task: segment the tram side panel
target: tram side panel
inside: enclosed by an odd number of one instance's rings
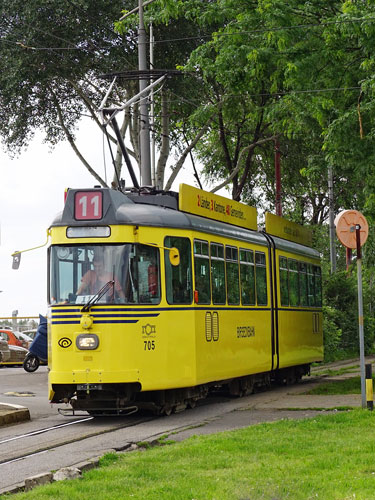
[[[269,278],[266,253],[264,247],[253,247],[243,242],[225,239],[206,240],[200,236],[194,240],[194,276],[195,288],[198,293],[195,314],[197,377],[198,383],[222,380],[270,371],[272,367],[272,352],[270,294]],[[259,283],[264,283],[257,296],[255,284],[256,260],[258,260],[258,271]],[[211,279],[211,287],[204,288],[198,281],[204,277],[208,280],[209,275]]]
[[[277,316],[278,326],[278,341],[279,363],[280,368],[310,363],[323,360],[323,342],[321,296],[321,274],[319,262],[307,257],[303,257],[284,252],[276,252],[276,273],[278,281],[278,312]]]
[[[197,377],[198,383],[223,380],[252,374],[265,372],[271,369],[270,311],[248,311],[217,309],[211,309],[207,311],[197,310],[196,315],[196,341]]]

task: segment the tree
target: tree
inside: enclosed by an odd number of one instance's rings
[[[271,0],[248,1],[216,0],[209,1],[195,0],[175,1],[161,0],[150,5],[150,14],[156,22],[172,24],[182,18],[197,25],[200,31],[208,34],[192,53],[183,68],[196,75],[202,86],[201,94],[196,99],[196,109],[185,116],[188,134],[212,117],[212,123],[203,139],[197,144],[196,153],[207,177],[221,183],[232,182],[232,196],[237,199],[244,195],[249,199],[256,199],[257,179],[262,179],[270,193],[273,188],[269,174],[273,153],[273,139],[277,136],[284,150],[295,151],[303,144],[304,155],[298,154],[285,165],[293,164],[293,169],[287,172],[285,186],[303,190],[308,183],[310,194],[296,207],[304,212],[302,218],[311,217],[311,222],[321,222],[326,218],[327,166],[334,166],[336,191],[339,195],[337,205],[362,207],[365,202],[362,189],[369,181],[364,169],[372,159],[372,135],[367,134],[367,144],[364,143],[363,130],[371,130],[370,104],[361,93],[360,87],[372,63],[371,48],[373,26],[367,2],[360,3],[335,1],[328,4],[320,0],[310,2]],[[359,174],[354,162],[364,165]],[[352,188],[352,197],[347,196],[348,188]],[[368,76],[368,87],[373,81]],[[293,199],[290,191],[286,195]]]
[[[96,111],[107,85],[98,75],[134,63],[126,49],[126,43],[134,43],[130,38],[126,41],[113,30],[112,25],[122,6],[122,2],[91,1],[79,0],[72,2],[65,0],[57,2],[53,0],[23,2],[18,0],[10,2],[1,1],[0,29],[2,41],[0,48],[2,67],[0,78],[0,104],[1,108],[0,133],[8,150],[15,154],[27,145],[33,136],[36,129],[44,129],[46,142],[53,145],[62,140],[67,139],[77,154],[101,184],[106,184],[89,164],[84,160],[75,143],[74,133],[83,113],[88,114],[100,126]],[[121,102],[126,92],[116,95]]]

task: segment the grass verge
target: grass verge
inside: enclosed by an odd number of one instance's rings
[[[365,410],[353,411],[321,416],[299,421],[289,420],[263,424],[216,435],[195,437],[180,443],[120,455],[112,454],[105,457],[99,468],[85,473],[82,479],[56,483],[13,496],[11,500],[122,500],[126,499],[169,500],[233,500],[305,500],[321,498],[325,500],[364,499],[368,500],[375,499],[375,439],[375,415]]]
[[[314,372],[314,375],[322,376],[326,375],[327,376],[339,376],[343,374],[350,373],[354,373],[359,371],[360,369],[359,365],[354,365],[352,366],[344,367],[339,369],[333,370],[335,369],[326,369],[318,370]]]
[[[356,394],[361,394],[361,378],[359,376],[351,378],[323,383],[311,390],[303,394],[314,395],[333,395]]]

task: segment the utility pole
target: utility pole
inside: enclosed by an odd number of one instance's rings
[[[334,222],[335,218],[334,213],[334,202],[333,179],[333,170],[332,166],[328,166],[328,181],[329,203],[329,223],[330,245],[330,250],[331,272],[332,275],[336,270],[336,253],[335,232],[335,226]]]
[[[155,121],[154,116],[155,111],[154,98],[154,91],[152,87],[150,94],[151,102],[151,118],[150,122],[151,128],[151,177],[152,185],[156,187],[156,171],[155,150],[155,136],[154,125]],[[150,28],[150,71],[154,70],[154,44],[153,25],[151,21]],[[153,79],[151,77],[150,83],[153,83]]]
[[[139,108],[140,110],[140,163],[141,185],[151,185],[151,168],[150,145],[150,129],[148,107],[148,97],[147,95],[141,99]],[[143,0],[139,0],[139,5],[138,9],[139,17],[138,42],[138,53],[139,63],[138,67],[140,72],[148,70],[147,66],[146,51],[146,36],[143,13]],[[142,92],[148,85],[147,79],[141,77],[139,83],[139,91]]]

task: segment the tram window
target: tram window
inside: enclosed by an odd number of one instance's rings
[[[267,299],[267,281],[266,264],[266,260],[264,252],[255,252],[256,274],[256,289],[257,301],[258,305],[267,305],[268,300]]]
[[[280,256],[279,259],[279,268],[280,290],[280,300],[282,306],[289,306],[289,297],[288,274],[288,265],[287,258]]]
[[[315,285],[315,305],[319,307],[323,306],[322,305],[322,285],[321,272],[321,268],[318,266],[313,266],[314,277]]]
[[[224,248],[222,244],[211,243],[210,247],[211,253],[211,269],[212,291],[212,300],[214,304],[225,304],[226,300],[225,275]]]
[[[290,306],[299,306],[299,284],[298,265],[297,261],[292,259],[288,259],[289,277],[289,296]]]
[[[210,266],[209,257],[208,242],[199,240],[194,240],[194,267],[195,285],[195,289],[197,293],[197,304],[207,304],[211,303],[211,296],[210,289],[211,291],[210,280]]]
[[[151,246],[139,244],[129,245],[129,251],[126,258],[125,265],[125,284],[126,302],[135,304],[140,303],[160,303],[159,250]]]
[[[99,299],[99,303],[128,303],[139,304],[144,303],[155,304],[160,302],[159,250],[152,246],[136,244],[112,245],[52,246],[50,254],[50,288],[49,299],[51,303],[78,304],[85,304],[106,285],[114,280],[114,285]]]
[[[254,260],[253,251],[250,250],[240,249],[240,273],[241,295],[241,299],[242,305],[255,305],[255,283]]]
[[[307,277],[308,305],[311,306],[315,306],[315,292],[314,281],[315,281],[313,273],[313,267],[311,264],[307,264]]]
[[[308,297],[307,276],[307,264],[305,263],[300,262],[299,265],[299,283],[301,306],[308,306]]]
[[[189,238],[177,237],[166,237],[164,241],[164,246],[170,248],[174,247],[179,250],[180,258],[180,262],[178,266],[172,266],[169,259],[169,251],[165,249],[165,272],[166,286],[167,300],[169,304],[192,304],[192,276],[191,253],[191,244]]]
[[[238,251],[237,247],[226,246],[225,250],[226,258],[227,289],[227,296],[229,305],[238,305],[240,301],[239,276]]]

